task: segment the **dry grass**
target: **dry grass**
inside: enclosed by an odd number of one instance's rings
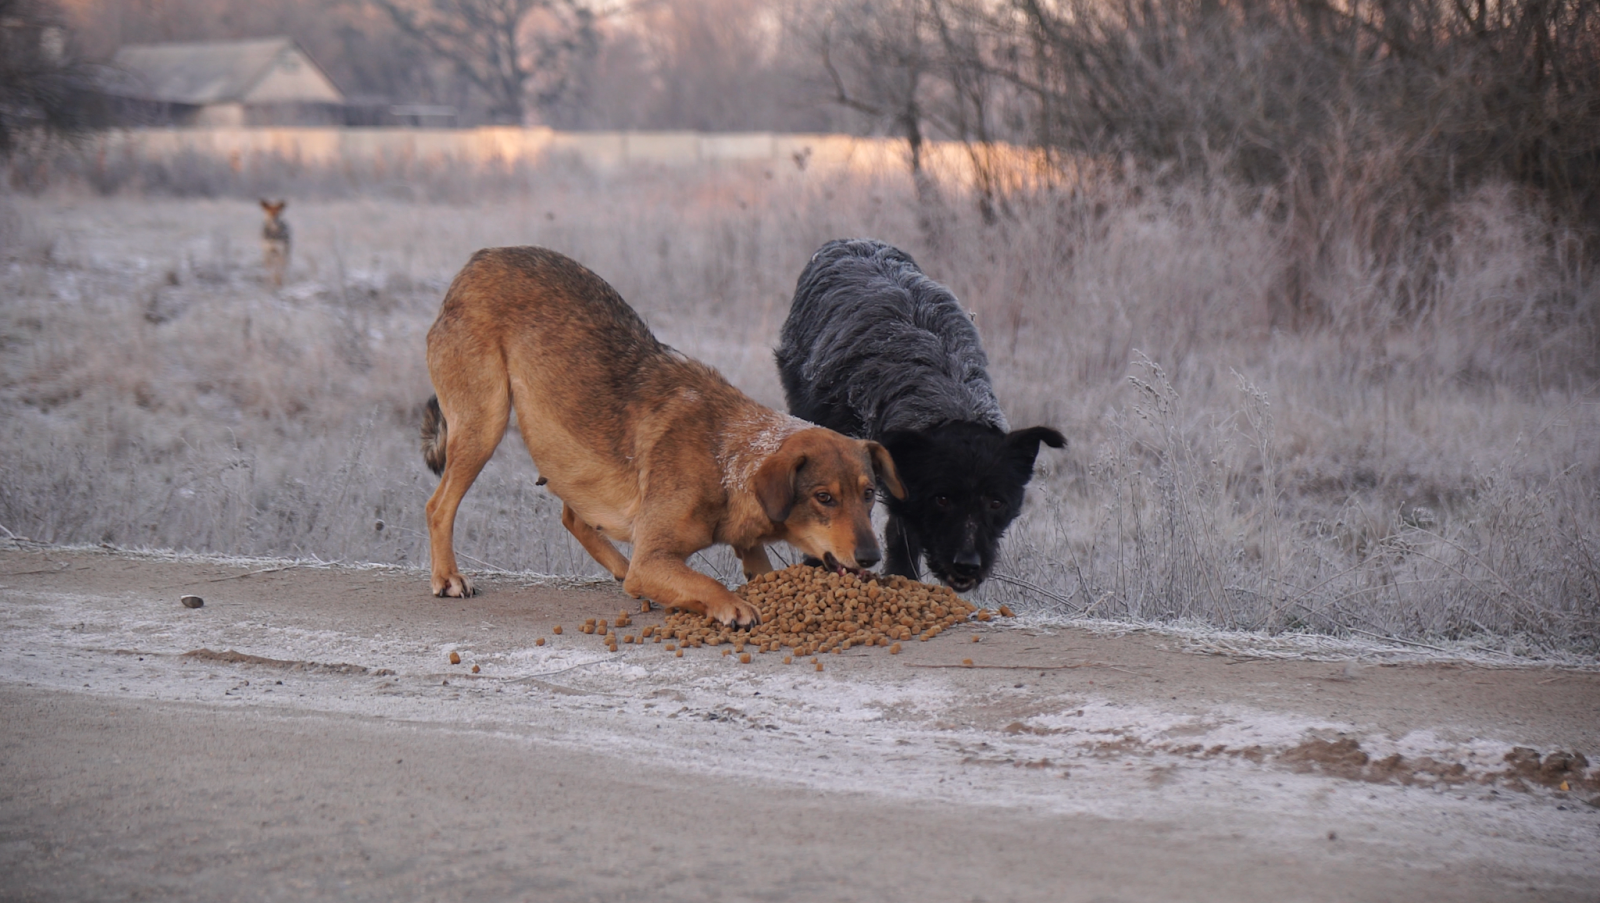
[[[284,290],[262,282],[253,200],[88,196],[68,189],[0,200],[0,408],[9,427],[0,437],[0,527],[38,540],[423,565],[422,507],[434,484],[417,451],[418,406],[429,395],[422,341],[449,278],[477,247],[537,243],[571,254],[611,281],[667,341],[713,364],[763,403],[782,405],[771,353],[797,275],[814,247],[833,236],[870,235],[905,246],[974,311],[993,361],[998,393],[1014,424],[1051,423],[1069,435],[1067,452],[1045,452],[1027,510],[1009,538],[1001,577],[978,595],[1034,616],[1183,621],[1265,632],[1463,641],[1506,651],[1600,651],[1600,401],[1595,375],[1597,288],[1512,191],[1481,191],[1454,209],[1455,232],[1427,263],[1441,273],[1423,307],[1385,295],[1383,275],[1357,257],[1327,271],[1319,295],[1351,299],[1329,326],[1289,333],[1271,329],[1275,286],[1282,285],[1282,233],[1228,188],[1088,186],[1011,198],[1012,217],[990,226],[951,188],[930,208],[898,173],[828,181],[797,171],[643,172],[605,179],[558,168],[524,173],[496,197],[461,203],[289,193],[296,256]],[[599,572],[559,525],[559,509],[512,438],[466,500],[457,537],[469,566],[581,575]],[[698,563],[728,580],[737,573],[731,556],[716,551]]]

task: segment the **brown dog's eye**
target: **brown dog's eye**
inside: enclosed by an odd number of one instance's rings
[[[819,503],[825,506],[831,506],[835,503],[832,495],[825,491],[819,491],[814,496]]]
[[[875,498],[875,490],[869,486],[864,492],[864,500],[868,505],[872,504]]]

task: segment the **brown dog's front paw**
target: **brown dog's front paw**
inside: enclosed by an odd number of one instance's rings
[[[760,624],[760,613],[748,602],[733,596],[730,601],[707,606],[707,614],[726,626],[749,627]]]
[[[464,598],[474,595],[475,589],[469,579],[460,573],[444,577],[435,576],[432,580],[433,595],[440,597]]]

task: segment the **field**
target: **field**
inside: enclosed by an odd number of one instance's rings
[[[1600,649],[1600,405],[1595,356],[1600,284],[1511,190],[1484,189],[1455,202],[1453,233],[1413,267],[1431,274],[1421,292],[1335,237],[1309,291],[1328,301],[1323,318],[1304,323],[1281,306],[1290,255],[1275,221],[1228,187],[1090,181],[1017,193],[991,224],[955,184],[916,190],[901,171],[822,175],[800,167],[593,172],[554,163],[483,178],[436,173],[436,184],[342,183],[330,175],[225,184],[205,197],[68,183],[0,197],[0,521],[7,534],[46,542],[426,566],[422,507],[433,486],[416,445],[421,405],[429,395],[423,340],[449,278],[477,247],[537,243],[571,255],[611,281],[668,343],[711,363],[762,403],[783,405],[771,354],[798,272],[817,245],[836,236],[874,236],[902,246],[969,306],[987,345],[998,394],[1013,425],[1051,424],[1069,436],[1068,450],[1042,453],[1027,509],[1008,537],[999,576],[977,594],[982,602],[1006,601],[1038,623],[1097,619],[1419,646],[1459,655],[1591,661]],[[559,526],[559,503],[541,488],[513,433],[464,504],[456,543],[468,570],[593,575],[600,571]],[[261,267],[255,190],[285,193],[296,244],[286,285],[268,286]],[[738,571],[724,550],[694,562],[730,582]]]

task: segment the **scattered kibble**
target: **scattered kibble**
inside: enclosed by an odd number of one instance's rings
[[[448,656],[449,664],[456,665],[461,663],[461,658],[458,652],[454,651],[451,651]]]
[[[1015,617],[1014,612],[1007,605],[1001,604],[998,609],[998,613],[1002,616],[1008,618]]]
[[[974,663],[972,659],[968,658],[963,660],[962,664],[968,667],[972,667]]]
[[[805,565],[797,565],[756,577],[735,592],[760,612],[760,623],[750,628],[727,627],[706,616],[680,610],[669,610],[661,624],[644,627],[638,634],[620,638],[611,628],[629,627],[631,619],[624,610],[609,624],[605,619],[586,619],[580,630],[587,634],[599,633],[613,653],[618,643],[666,642],[666,650],[681,658],[685,649],[707,646],[722,647],[723,655],[788,652],[786,663],[809,657],[819,665],[818,654],[841,654],[855,647],[883,646],[898,655],[901,643],[915,638],[926,641],[969,619],[978,609],[946,587],[922,583],[899,576],[841,574]]]
[[[818,673],[824,671],[824,665],[820,661],[815,663],[815,669]]]
[[[765,651],[793,650],[796,654],[810,656],[822,652],[840,653],[853,647],[884,645],[917,637],[930,638],[965,620],[976,608],[945,587],[922,583],[899,576],[861,578],[803,565],[798,565],[756,577],[735,593],[756,606],[762,622],[748,629],[729,628],[702,615],[681,611],[670,612],[654,633],[694,645],[734,644],[736,653],[749,646]]]
[[[480,673],[480,666],[474,664],[471,669],[471,673],[475,674]]]
[[[552,629],[553,635],[562,635],[563,629],[561,625],[555,625]]]
[[[739,654],[739,662],[742,664],[749,664],[751,661],[751,654],[747,652]]]
[[[974,635],[970,638],[972,643],[976,643],[980,642],[980,635]]]
[[[535,644],[537,646],[541,646],[545,645],[545,637],[540,637],[536,639]]]

